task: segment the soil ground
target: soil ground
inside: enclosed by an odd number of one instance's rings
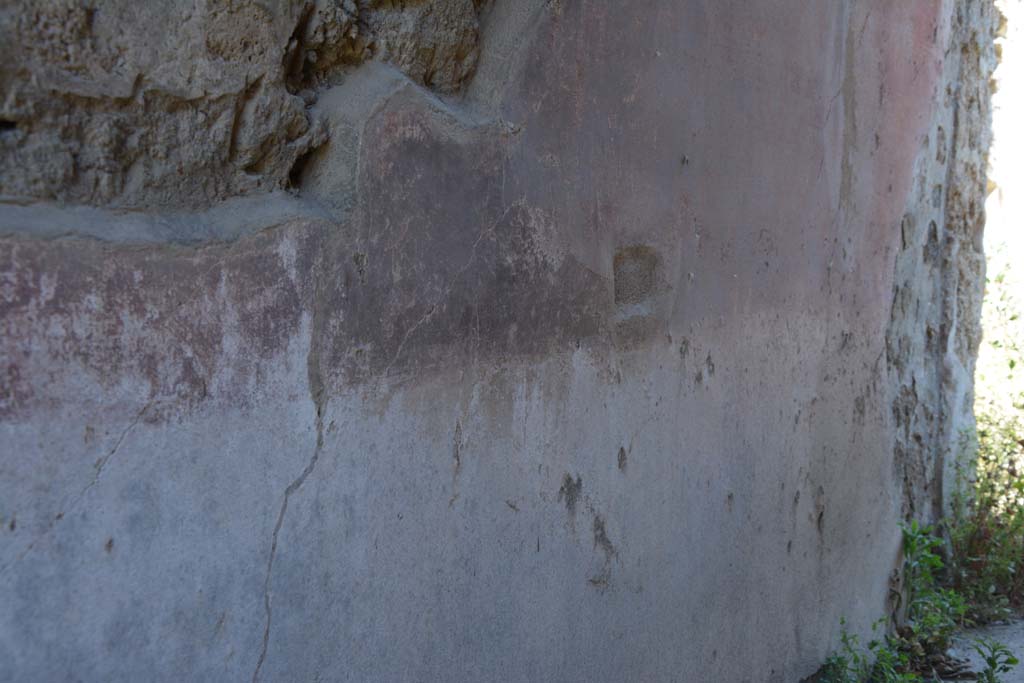
[[[968,658],[971,662],[973,671],[980,671],[984,665],[980,657],[971,647],[971,643],[975,638],[982,637],[993,638],[1007,645],[1017,658],[1024,658],[1024,620],[1017,620],[1009,623],[992,625],[967,631],[962,634],[955,639],[954,654],[958,657]],[[1024,665],[1020,665],[1010,672],[1002,675],[1003,683],[1024,683]]]

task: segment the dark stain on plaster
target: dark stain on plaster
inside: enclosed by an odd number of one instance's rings
[[[575,517],[576,509],[582,494],[582,480],[578,475],[575,480],[567,472],[564,477],[558,493],[558,500],[565,502],[566,509],[571,516]]]
[[[0,375],[0,417],[27,401],[32,396],[33,388],[23,377],[21,368],[15,362],[7,363],[6,369]]]
[[[461,421],[457,420],[455,426],[453,440],[452,455],[454,463],[454,474],[457,478],[461,468],[462,429]]]
[[[626,470],[628,462],[628,455],[626,450],[624,447],[620,447],[618,452],[617,461],[617,465],[619,470],[624,472]]]
[[[853,416],[853,421],[855,425],[862,426],[865,424],[866,418],[866,400],[864,396],[858,396],[854,399]]]
[[[214,636],[219,637],[223,632],[226,621],[227,611],[223,611],[215,624],[214,629]]]
[[[817,531],[820,536],[824,534],[824,517],[826,508],[825,501],[825,492],[823,487],[819,486],[815,496],[815,523]]]
[[[605,521],[601,515],[595,513],[593,521],[593,530],[594,546],[601,549],[605,553],[606,560],[610,560],[617,555],[616,549],[607,535]]]
[[[611,570],[613,561],[618,559],[617,551],[607,533],[605,520],[602,515],[591,509],[593,516],[593,523],[592,527],[594,547],[600,549],[604,556],[603,564],[600,572],[595,576],[589,577],[588,584],[602,592],[609,588],[611,583]]]
[[[353,263],[356,269],[359,281],[362,285],[366,283],[367,261],[367,255],[360,253],[355,253],[353,256]]]
[[[457,420],[455,425],[453,438],[452,451],[453,466],[452,481],[452,493],[448,503],[450,508],[458,498],[458,479],[461,471],[462,461],[462,432],[461,421]]]

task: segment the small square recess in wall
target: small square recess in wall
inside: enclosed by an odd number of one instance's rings
[[[614,287],[614,299],[616,305],[627,305],[640,303],[655,295],[659,260],[657,252],[649,246],[630,246],[618,249],[613,261]]]

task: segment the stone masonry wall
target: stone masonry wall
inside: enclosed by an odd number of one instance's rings
[[[992,2],[964,2],[955,7],[936,106],[915,167],[914,184],[900,228],[900,249],[897,255],[891,321],[887,336],[886,356],[889,373],[897,392],[892,407],[896,428],[895,463],[904,483],[904,514],[935,522],[943,517],[949,494],[955,484],[955,465],[973,428],[973,374],[981,336],[980,320],[985,278],[985,259],[983,251],[984,199],[987,194],[986,167],[990,143],[992,74],[996,64],[995,37],[1001,17]]]

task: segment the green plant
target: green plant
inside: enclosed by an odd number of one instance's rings
[[[866,653],[860,648],[857,636],[847,632],[845,619],[841,619],[841,637],[842,649],[828,657],[818,679],[823,683],[860,683],[864,678],[864,672],[869,670],[869,663]]]
[[[825,683],[909,683],[922,680],[919,672],[925,671],[929,657],[945,651],[957,626],[962,623],[967,609],[965,601],[956,591],[939,587],[939,578],[945,568],[940,553],[942,542],[930,526],[922,526],[916,520],[902,526],[906,596],[908,602],[907,623],[892,634],[871,639],[865,648],[861,647],[857,637],[846,630],[845,620],[841,621],[841,648],[827,659],[817,679]],[[883,630],[887,622],[883,619],[873,625],[872,631]]]
[[[947,659],[945,654],[958,627],[970,625],[968,614],[970,606],[964,595],[954,589],[941,586],[939,580],[946,576],[945,565],[940,554],[944,543],[930,526],[923,526],[914,521],[903,526],[904,574],[908,606],[906,623],[899,627],[894,634],[884,634],[869,641],[866,647],[862,647],[857,636],[848,632],[845,620],[841,620],[841,648],[828,658],[814,680],[824,683],[910,683],[922,680],[922,675],[935,675],[935,667]],[[1017,664],[1016,658],[1002,643],[982,639],[974,646],[985,660],[987,668],[980,680],[984,683],[998,683],[998,676]],[[873,633],[884,629],[887,623],[884,618],[872,626]]]
[[[983,319],[985,339],[977,361],[975,406],[976,430],[964,440],[949,526],[952,547],[951,582],[967,599],[970,619],[981,622],[1007,617],[1012,608],[1024,607],[1024,378],[1019,371],[1024,365],[1024,317],[1020,316],[1021,306],[1014,296],[1012,265],[1017,261],[1004,245],[997,245],[989,254],[991,276],[986,285]]]
[[[952,546],[952,584],[968,599],[970,618],[981,623],[1007,617],[1012,608],[1024,606],[1024,462],[1024,423],[1019,412],[978,412],[974,460],[959,467],[957,492],[954,496],[949,527]]]
[[[939,553],[943,543],[930,526],[921,526],[916,520],[907,525],[903,525],[904,569],[908,600],[907,623],[899,632],[901,650],[907,654],[915,665],[929,655],[943,652],[949,647],[950,640],[958,627],[965,625],[968,606],[962,595],[955,590],[939,587],[939,578],[944,569],[944,563]]]
[[[881,641],[874,640],[870,642],[868,647],[874,658],[871,676],[868,680],[872,683],[911,683],[922,680],[919,675],[909,670],[910,666],[910,659],[908,655],[894,648],[890,639],[886,638]]]
[[[972,646],[985,662],[986,668],[979,674],[978,683],[1002,683],[999,674],[1010,672],[1020,662],[1003,643],[987,638],[978,638]]]
[[[931,526],[921,526],[917,520],[913,520],[909,525],[901,525],[903,539],[904,559],[904,571],[909,591],[908,599],[912,602],[917,592],[931,589],[937,582],[936,574],[942,570],[944,564],[938,552],[942,544],[941,539],[934,535]]]
[[[893,640],[886,636],[869,641],[866,648],[861,647],[858,637],[847,632],[845,620],[841,620],[841,649],[828,658],[818,675],[819,683],[913,683],[921,680],[920,676],[910,670],[910,662],[908,656],[893,646]],[[874,632],[885,624],[883,619],[872,626]]]

